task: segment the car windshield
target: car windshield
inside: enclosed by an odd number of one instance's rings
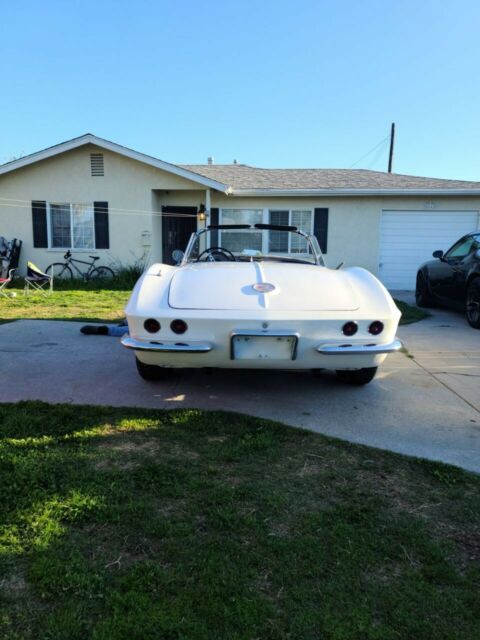
[[[297,262],[324,265],[323,257],[316,236],[306,234],[295,227],[276,225],[258,224],[252,225],[224,225],[210,226],[193,234],[189,243],[182,263],[209,261],[214,262],[237,261],[262,261],[267,260],[287,262]]]

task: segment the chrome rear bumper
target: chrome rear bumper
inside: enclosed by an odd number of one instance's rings
[[[315,349],[323,355],[354,355],[385,354],[397,351],[402,348],[402,344],[400,340],[396,339],[394,341],[384,344],[368,344],[364,345],[360,344],[324,345],[320,345]]]
[[[130,337],[129,335],[126,335],[121,338],[121,343],[125,348],[141,351],[153,352],[172,353],[209,353],[212,349],[212,345],[209,343],[187,343],[183,342],[153,341],[138,340]]]
[[[204,354],[213,350],[213,344],[206,342],[192,342],[152,341],[140,340],[132,338],[128,335],[121,337],[121,344],[128,349],[140,351],[166,353],[175,353]],[[386,354],[400,350],[402,348],[402,344],[400,340],[396,339],[390,343],[380,344],[337,344],[335,345],[323,344],[316,347],[316,351],[323,355],[371,355]]]

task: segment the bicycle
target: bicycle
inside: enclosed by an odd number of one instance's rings
[[[110,267],[102,266],[95,267],[95,262],[100,259],[98,256],[89,256],[91,259],[91,263],[83,260],[74,259],[70,250],[68,250],[64,256],[65,262],[63,263],[53,263],[47,267],[46,272],[49,275],[53,275],[54,278],[74,278],[73,272],[71,267],[73,267],[80,277],[87,281],[94,279],[106,279],[113,278],[115,274],[113,270]],[[82,272],[80,268],[74,263],[88,265],[88,269]]]

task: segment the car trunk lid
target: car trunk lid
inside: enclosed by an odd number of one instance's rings
[[[270,309],[274,310],[337,311],[352,311],[359,308],[358,299],[346,273],[314,265],[271,262],[251,262],[241,263],[205,263],[191,264],[181,268],[173,275],[169,292],[169,307],[180,309],[241,310]],[[255,289],[253,285],[261,285],[267,283],[273,285],[274,289],[266,293]]]

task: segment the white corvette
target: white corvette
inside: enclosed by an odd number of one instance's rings
[[[402,348],[395,336],[401,314],[387,290],[372,274],[360,267],[330,269],[326,267],[316,238],[293,227],[259,224],[252,227],[248,225],[220,225],[203,229],[192,235],[185,253],[175,252],[179,265],[154,264],[139,279],[126,306],[129,334],[122,339],[122,344],[135,352],[138,371],[143,378],[149,380],[164,378],[172,368],[237,368],[335,370],[341,379],[351,384],[366,384],[373,379],[378,367],[388,354]]]

